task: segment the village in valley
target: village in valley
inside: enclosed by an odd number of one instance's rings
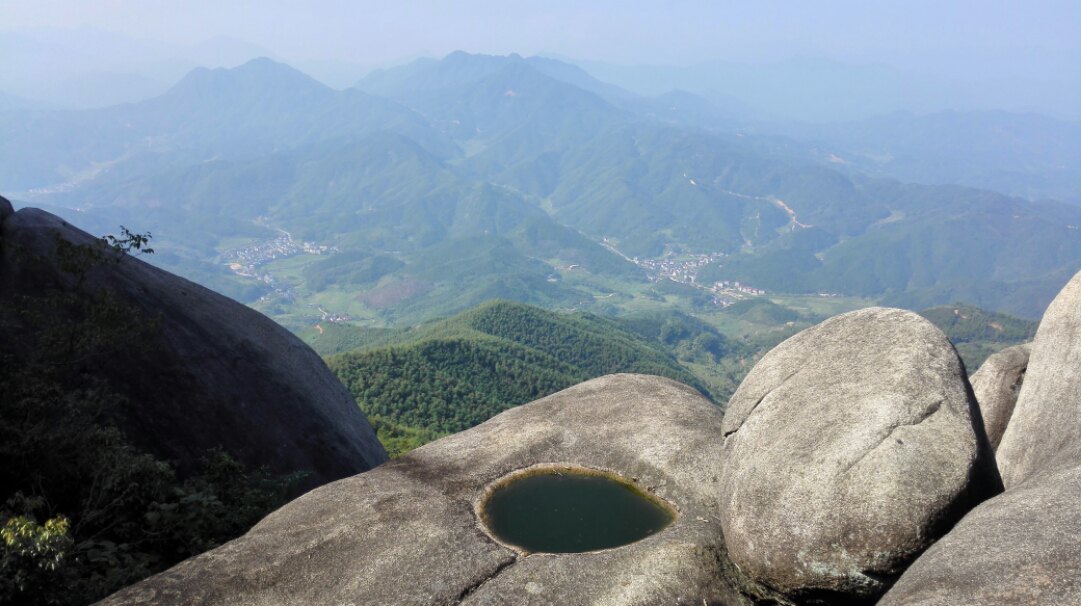
[[[709,284],[698,281],[699,270],[724,258],[726,254],[721,252],[703,253],[677,256],[669,255],[659,258],[649,258],[629,257],[621,253],[608,238],[602,238],[602,245],[638,266],[646,270],[648,278],[652,281],[669,280],[708,291],[713,294],[713,303],[721,307],[726,307],[749,296],[762,296],[766,294],[766,290],[736,281],[720,281]]]
[[[713,294],[713,303],[721,307],[726,307],[749,296],[762,296],[766,294],[765,290],[735,281],[726,280],[707,284],[698,281],[698,270],[726,255],[722,253],[711,253],[679,258],[648,259],[640,260],[636,257],[631,261],[649,271],[650,279],[654,281],[665,279],[709,291]]]
[[[265,295],[259,300],[264,301],[271,297],[279,297],[287,301],[295,301],[296,295],[290,287],[278,280],[270,273],[259,268],[270,262],[302,254],[313,255],[327,255],[339,252],[337,247],[317,244],[312,242],[295,240],[288,231],[277,229],[280,234],[277,238],[262,241],[229,251],[225,256],[229,269],[236,275],[258,280],[271,289],[271,293]],[[312,303],[312,306],[318,310],[320,321],[332,323],[350,322],[354,319],[348,314],[330,312]]]
[[[281,235],[273,239],[254,243],[247,246],[232,250],[225,255],[228,260],[228,267],[238,276],[254,278],[272,286],[274,282],[273,277],[265,273],[261,274],[258,270],[259,266],[271,261],[300,254],[322,255],[337,252],[337,248],[305,241],[297,242],[289,232],[278,229]]]
[[[734,280],[726,280],[706,283],[699,280],[699,274],[702,269],[728,256],[722,252],[679,254],[669,253],[659,258],[629,257],[620,252],[608,238],[603,238],[601,244],[626,260],[645,270],[649,282],[670,281],[711,293],[713,305],[724,308],[744,299],[766,295],[766,290]],[[276,278],[264,266],[272,262],[299,255],[328,255],[339,252],[338,247],[297,240],[286,230],[275,228],[279,233],[278,237],[253,243],[225,252],[223,256],[229,269],[236,275],[257,280],[268,288],[269,292],[260,298],[260,302],[278,299],[295,304],[300,296],[287,282]],[[308,303],[315,312],[316,322],[333,323],[348,323],[355,320],[349,314],[332,312],[314,303]],[[565,271],[574,271],[580,265],[573,264],[558,268]],[[549,283],[560,280],[558,272],[548,276]],[[598,298],[612,297],[611,293]]]

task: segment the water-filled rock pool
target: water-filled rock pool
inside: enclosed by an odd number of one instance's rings
[[[674,520],[674,511],[670,506],[625,480],[613,475],[586,469],[560,468],[534,470],[509,477],[490,490],[480,507],[481,518],[493,536],[502,542],[527,552],[556,553],[578,553],[617,547],[643,539],[663,529]]]

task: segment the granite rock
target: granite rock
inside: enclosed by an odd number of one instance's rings
[[[1031,351],[1031,344],[1024,344],[1004,349],[987,358],[976,373],[970,379],[974,394],[979,405],[985,428],[991,446],[997,449],[1015,407],[1021,387],[1023,383]]]
[[[350,394],[310,347],[267,317],[239,303],[126,254],[120,254],[56,216],[34,208],[24,208],[5,219],[0,227],[0,303],[21,306],[54,293],[75,293],[79,296],[107,296],[128,308],[133,325],[156,326],[145,339],[146,352],[119,352],[110,364],[96,366],[92,371],[132,403],[119,410],[121,427],[135,445],[175,463],[182,473],[196,468],[209,449],[220,448],[252,469],[267,466],[273,473],[306,473],[302,486],[311,487],[367,470],[387,460],[386,453]],[[79,246],[87,256],[93,251],[102,256],[78,277],[62,267],[61,242]],[[0,335],[15,355],[20,355],[18,339]]]
[[[1055,468],[1071,468],[1081,462],[1081,382],[1081,273],[1077,273],[1054,299],[1043,316],[1033,343],[1025,379],[1009,422],[996,454],[1003,481],[1007,489],[1024,481],[1033,474]]]
[[[487,605],[750,604],[739,592],[726,556],[717,513],[718,480],[723,462],[720,441],[721,411],[691,388],[660,377],[611,374],[505,412],[472,429],[438,440],[372,471],[316,489],[267,517],[246,535],[109,597],[101,605],[164,604],[254,606],[306,604],[424,605],[439,604]],[[669,527],[640,541],[621,547],[579,554],[523,554],[489,537],[474,511],[487,486],[510,473],[539,464],[567,464],[616,473],[676,507],[679,515]]]
[[[872,600],[886,590],[912,560],[975,504],[1002,489],[961,362],[945,334],[917,314],[897,309],[871,308],[839,315],[797,334],[766,354],[747,376],[730,401],[723,428],[726,461],[720,485],[723,529],[732,561],[751,579],[798,602],[846,603]]]

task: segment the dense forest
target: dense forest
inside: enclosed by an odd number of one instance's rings
[[[416,331],[401,331],[395,344],[330,357],[331,368],[356,397],[361,408],[373,419],[380,436],[394,436],[395,444],[384,443],[394,455],[439,435],[467,429],[508,408],[542,397],[593,377],[619,372],[633,372],[666,376],[694,386],[708,393],[708,389],[657,342],[621,326],[618,321],[587,314],[559,314],[520,304],[494,301],[442,322],[431,323]],[[391,340],[385,331],[377,333],[384,341]]]
[[[444,433],[459,431],[477,424],[506,408],[561,389],[586,378],[584,374],[557,359],[534,350],[498,340],[456,338],[427,340],[410,346],[398,346],[345,356],[332,360],[331,367],[355,396],[365,412],[409,425]]]

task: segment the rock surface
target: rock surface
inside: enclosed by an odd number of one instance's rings
[[[1031,351],[1031,343],[1007,348],[988,357],[971,379],[971,383],[983,420],[985,430],[992,448],[997,449],[1011,417],[1024,379]]]
[[[1081,345],[1081,273],[1077,273],[1054,299],[1042,318],[1033,345],[1027,373],[1011,419],[996,454],[1003,481],[1007,489],[1023,482],[1036,473],[1057,468],[1070,468],[1081,462]]]
[[[181,469],[195,465],[208,449],[220,447],[253,469],[265,465],[277,473],[309,472],[306,482],[309,487],[361,472],[386,460],[386,454],[352,397],[316,354],[299,339],[264,316],[236,302],[132,257],[112,255],[110,260],[91,267],[84,279],[85,292],[109,292],[131,308],[134,317],[153,318],[159,323],[149,344],[154,354],[121,359],[95,370],[137,405],[123,407],[122,427],[135,443],[178,464]],[[4,219],[0,231],[0,303],[20,304],[16,298],[58,291],[72,292],[74,277],[58,270],[57,237],[77,245],[95,245],[99,240],[42,210],[25,208]],[[19,347],[8,338],[8,346]]]
[[[735,589],[716,513],[722,451],[719,436],[723,413],[692,389],[664,378],[639,375],[612,375],[583,383],[538,401],[511,409],[472,429],[431,443],[372,471],[319,488],[270,515],[245,536],[109,597],[101,604],[270,605],[317,604],[416,605],[446,604],[483,605],[749,604]],[[522,555],[490,538],[478,523],[473,508],[488,484],[516,470],[542,463],[566,463],[617,472],[679,508],[679,516],[668,528],[631,545],[592,553]]]
[[[767,354],[752,370],[731,399],[723,428],[727,464],[721,478],[721,515],[730,558],[747,576],[799,602],[821,600],[831,603],[868,600],[880,595],[914,558],[975,504],[1001,489],[990,450],[957,353],[942,332],[917,314],[897,309],[872,308],[839,315],[794,336]]]
[[[945,536],[918,558],[880,602],[878,606],[1004,606],[1081,604],[1081,470],[1080,466],[1038,475],[982,504],[972,511]]]
[[[12,205],[10,201],[5,198],[0,197],[0,225],[2,225],[3,221],[8,217],[14,214],[14,210]]]
[[[1036,335],[1020,395],[998,450],[998,463],[1008,490],[972,511],[912,565],[880,603],[885,606],[1001,606],[1081,604],[1081,430],[1078,421],[1081,404],[1081,273],[1071,280],[1047,310]]]

